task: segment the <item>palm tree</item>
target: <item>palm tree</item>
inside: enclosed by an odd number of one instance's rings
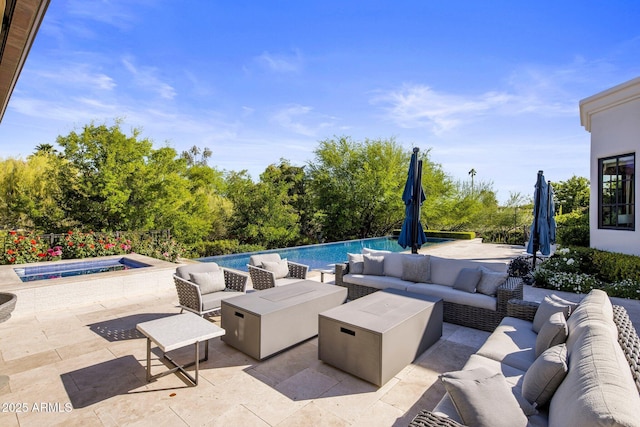
[[[471,185],[472,195],[474,191],[474,178],[477,172],[476,171],[473,167],[468,173],[471,177]]]

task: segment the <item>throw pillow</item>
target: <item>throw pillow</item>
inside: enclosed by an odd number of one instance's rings
[[[287,258],[285,258],[279,261],[272,261],[274,262],[266,261],[262,262],[262,267],[268,271],[274,272],[275,279],[279,279],[287,277],[289,273],[288,263]]]
[[[567,348],[565,343],[552,347],[543,352],[533,363],[526,372],[523,378],[522,389],[522,395],[530,402],[534,404],[538,407],[542,406],[549,402],[556,390],[564,379],[568,371],[567,358]]]
[[[348,253],[349,270],[349,274],[363,274],[364,265],[363,254],[354,254]]]
[[[481,273],[481,277],[476,290],[478,292],[490,296],[495,296],[499,287],[506,282],[508,276],[508,272],[499,272],[491,270],[483,266],[480,267]]]
[[[221,269],[219,269],[214,271],[198,273],[190,273],[190,281],[194,283],[199,286],[201,294],[209,294],[209,293],[222,291],[226,288],[224,276],[224,271]]]
[[[534,332],[539,333],[541,327],[553,313],[562,312],[566,320],[568,318],[572,307],[575,304],[554,296],[546,295],[540,304],[534,316],[532,328]]]
[[[481,275],[481,271],[477,268],[463,268],[459,272],[455,281],[452,288],[467,292],[472,293],[476,292],[476,288],[480,280]]]
[[[546,349],[565,342],[568,336],[568,329],[566,321],[562,312],[556,312],[550,316],[550,318],[544,323],[539,332],[536,339],[535,350],[536,357],[539,357]]]
[[[368,275],[375,275],[380,276],[384,275],[384,255],[377,256],[369,254],[364,254],[363,259],[364,263],[363,274]]]
[[[464,424],[471,426],[513,427],[518,426],[526,426],[528,421],[526,416],[502,373],[493,373],[484,367],[475,369],[445,373],[439,376],[442,382]]]
[[[402,261],[402,280],[424,283],[429,283],[430,277],[430,259],[428,255],[404,255]]]

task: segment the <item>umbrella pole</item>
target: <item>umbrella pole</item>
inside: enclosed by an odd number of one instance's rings
[[[418,226],[420,220],[421,190],[422,163],[422,160],[417,161],[416,176],[416,182],[414,186],[414,217],[415,219],[413,225],[414,229],[412,251],[413,255],[418,253],[419,245],[417,244],[419,227]]]
[[[538,224],[539,220],[539,216],[541,192],[541,178],[543,175],[543,171],[539,171],[538,174],[536,188],[536,196],[534,216],[533,241],[533,269],[535,269],[537,255],[536,255],[539,248]]]

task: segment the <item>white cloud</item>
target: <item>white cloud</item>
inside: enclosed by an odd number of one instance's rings
[[[320,130],[330,127],[334,125],[335,118],[319,114],[314,113],[312,108],[308,106],[296,105],[292,105],[278,111],[271,116],[271,121],[288,130],[304,136],[315,137],[319,135]]]
[[[268,52],[264,52],[256,58],[257,62],[268,69],[275,72],[281,72],[286,73],[299,71],[302,67],[303,63],[302,57],[299,51],[295,50],[292,55],[282,54],[276,55]]]
[[[150,67],[136,67],[131,58],[125,57],[122,62],[126,69],[133,75],[135,83],[140,87],[154,92],[164,99],[173,99],[176,95],[175,89],[169,84],[164,82],[158,77],[156,75],[158,71],[154,68]]]

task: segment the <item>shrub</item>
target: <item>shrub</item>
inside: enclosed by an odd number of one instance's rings
[[[43,261],[52,261],[61,259],[62,252],[62,248],[58,246],[52,248],[37,235],[32,232],[17,231],[11,230],[5,238],[3,252],[1,260],[2,264],[16,264],[29,263]]]
[[[575,211],[568,214],[560,215],[556,216],[555,218],[557,225],[556,239],[558,244],[564,246],[574,246],[589,247],[590,241],[589,214],[587,209],[582,211]]]
[[[202,257],[224,255],[264,250],[265,247],[258,245],[240,244],[238,240],[231,239],[229,240],[224,240],[204,241],[199,243],[194,249],[198,256]]]
[[[610,296],[640,299],[640,257],[581,247],[561,248],[547,260],[541,263],[533,273],[536,286],[555,290],[582,293],[586,293],[595,288],[604,290]]]

